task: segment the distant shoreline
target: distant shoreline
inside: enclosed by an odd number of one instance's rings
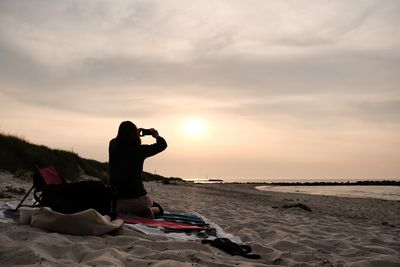
[[[361,181],[349,182],[351,181],[345,182],[223,182],[226,184],[250,184],[258,185],[281,186],[361,186],[359,185],[366,186],[400,186],[400,181],[392,180],[383,180],[379,181]]]
[[[182,179],[184,182],[200,184],[220,183],[223,184],[244,184],[255,185],[278,186],[361,186],[359,185],[366,186],[370,186],[368,185],[375,186],[400,186],[400,180],[361,180],[353,181],[347,180],[349,181],[314,181],[312,182],[308,181],[300,182],[302,181],[284,182],[272,182],[262,181],[258,182],[254,181],[225,181],[221,179]]]

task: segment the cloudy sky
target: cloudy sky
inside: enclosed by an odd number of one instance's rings
[[[0,0],[0,131],[26,138],[31,142],[73,151],[84,157],[108,161],[108,141],[115,136],[119,123],[130,119],[140,127],[155,127],[170,145],[165,152],[146,161],[145,170],[163,175],[188,178],[267,179],[400,178],[400,142],[400,2],[396,0],[364,0],[222,1],[8,1]],[[204,128],[202,133],[193,134],[186,127],[191,120],[196,120]],[[151,144],[152,138],[146,137],[143,142]]]

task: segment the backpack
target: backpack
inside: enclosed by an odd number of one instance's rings
[[[58,184],[52,184],[43,188],[43,190],[40,201],[41,205],[49,207],[54,211],[66,214],[69,214],[78,212],[92,208],[103,215],[107,215],[114,216],[114,202],[112,188],[98,181],[79,181],[81,182]]]

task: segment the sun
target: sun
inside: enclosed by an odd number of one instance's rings
[[[186,134],[192,137],[197,137],[201,136],[204,132],[205,131],[205,127],[204,122],[198,119],[190,119],[186,121],[184,125],[184,129]]]

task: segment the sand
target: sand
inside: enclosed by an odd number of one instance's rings
[[[66,266],[265,266],[269,265],[292,266],[400,266],[400,201],[348,198],[256,191],[253,185],[230,185],[224,184],[202,185],[167,185],[153,182],[144,184],[152,197],[159,202],[170,212],[197,212],[219,224],[225,231],[238,236],[245,242],[252,244],[254,253],[261,254],[261,259],[254,260],[236,256],[231,256],[218,249],[202,244],[198,241],[175,241],[157,237],[149,237],[124,227],[112,235],[97,236],[74,236],[48,232],[28,225],[20,225],[16,223],[0,223],[0,266],[25,265]],[[29,183],[4,172],[0,172],[0,192],[7,191],[6,186],[29,188]],[[8,192],[0,201],[8,201],[21,198],[20,194]],[[310,208],[311,212],[296,206],[300,203]]]

